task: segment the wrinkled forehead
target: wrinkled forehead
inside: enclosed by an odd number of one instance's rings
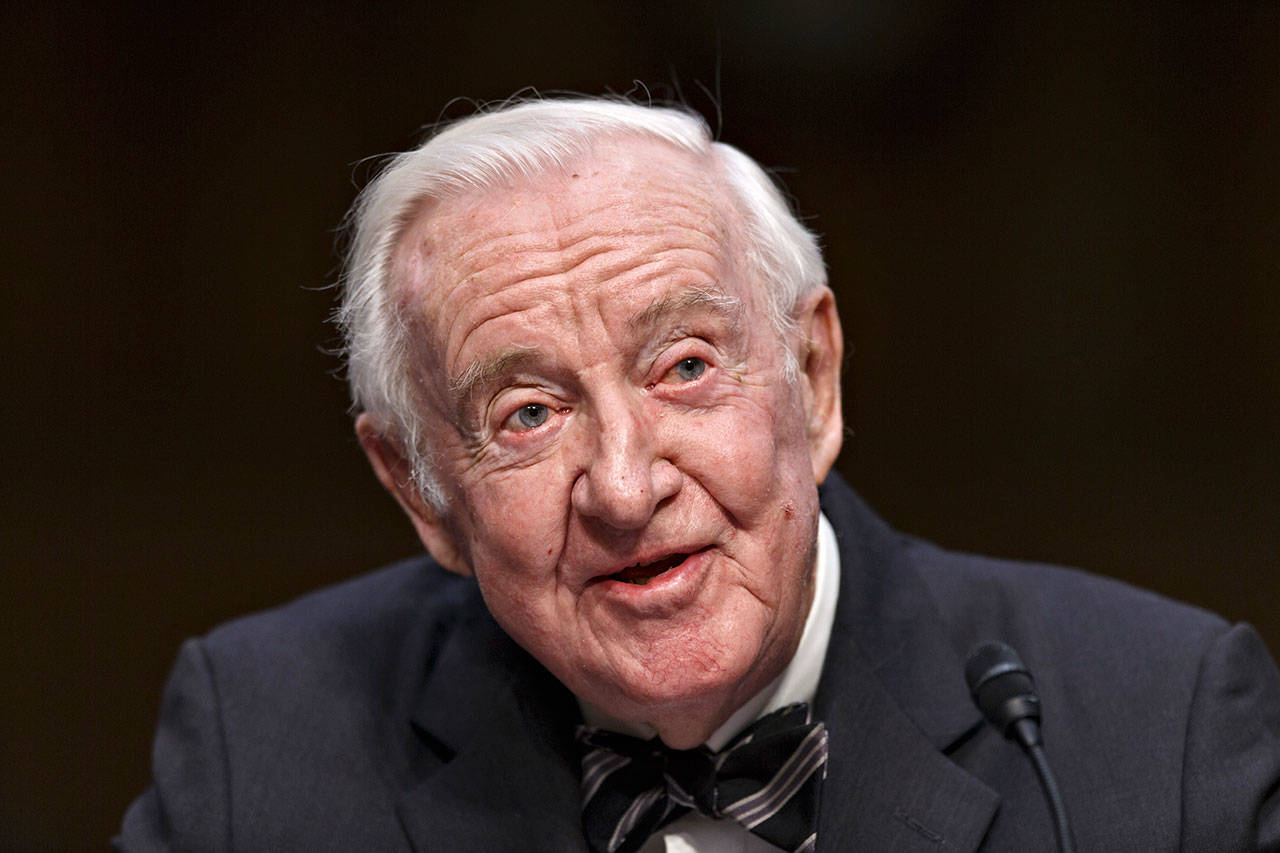
[[[536,176],[426,203],[403,233],[393,256],[392,281],[400,308],[410,322],[448,322],[450,296],[476,279],[502,270],[515,275],[539,271],[519,268],[520,264],[536,265],[539,257],[555,253],[574,253],[575,244],[604,236],[641,241],[675,227],[700,231],[709,238],[708,251],[714,251],[725,266],[726,279],[736,253],[733,247],[740,217],[724,184],[714,155],[698,156],[653,139],[623,139],[599,142],[590,153]]]

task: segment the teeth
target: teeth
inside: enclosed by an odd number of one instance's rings
[[[649,563],[630,566],[610,576],[613,579],[636,585],[645,585],[651,580],[683,562],[689,556],[685,554],[677,554]]]

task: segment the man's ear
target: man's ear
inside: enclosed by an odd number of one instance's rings
[[[843,440],[843,427],[840,374],[843,355],[843,335],[833,293],[829,288],[823,287],[803,297],[796,317],[801,337],[798,354],[806,415],[806,422],[815,482],[822,483],[838,456]]]
[[[422,496],[413,481],[411,463],[405,458],[399,442],[387,436],[366,413],[362,413],[356,419],[355,428],[358,439],[379,480],[387,491],[394,497],[411,521],[420,539],[431,554],[442,567],[468,577],[473,572],[457,546],[456,537],[441,516]]]

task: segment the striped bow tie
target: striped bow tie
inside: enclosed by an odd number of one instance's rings
[[[820,787],[826,771],[828,733],[821,722],[811,722],[806,704],[793,704],[766,715],[747,728],[717,754],[704,747],[688,750],[670,750],[656,737],[648,741],[581,725],[577,737],[583,746],[582,771],[583,824],[592,853],[633,853],[654,832],[693,808],[714,819],[729,818],[780,849],[802,853],[812,851],[815,841]]]

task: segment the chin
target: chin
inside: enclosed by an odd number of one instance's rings
[[[740,646],[730,653],[709,643],[701,643],[683,649],[681,653],[663,656],[659,665],[653,659],[615,685],[615,707],[610,713],[625,719],[662,726],[656,722],[678,714],[698,718],[721,715],[725,717],[767,684],[772,676],[767,677],[758,655],[748,652]]]

